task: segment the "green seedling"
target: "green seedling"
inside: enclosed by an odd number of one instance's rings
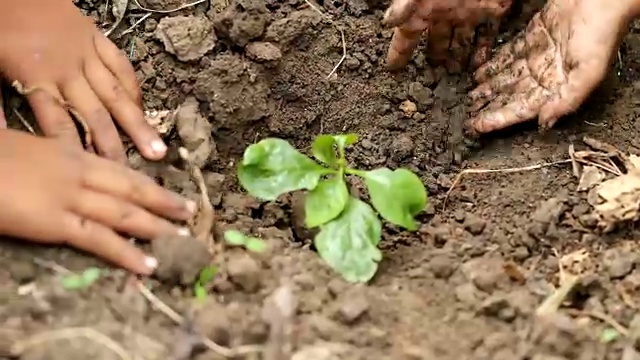
[[[603,343],[610,343],[616,341],[620,336],[621,335],[616,329],[612,328],[606,328],[601,332],[600,337],[600,341]]]
[[[281,195],[293,191],[308,190],[305,200],[305,225],[309,228],[320,228],[313,242],[319,255],[349,282],[368,282],[375,274],[382,255],[378,247],[382,234],[382,225],[378,215],[397,226],[413,231],[419,228],[414,218],[427,204],[427,193],[418,176],[408,170],[382,168],[366,171],[348,168],[344,149],[357,141],[357,134],[342,135],[320,135],[315,138],[312,148],[313,155],[322,165],[298,151],[286,141],[278,138],[268,138],[251,145],[246,149],[238,170],[239,183],[252,195],[265,201],[274,201]],[[368,190],[373,207],[359,199],[350,195],[346,182],[348,176],[357,176],[363,179]]]
[[[202,300],[206,298],[207,294],[206,285],[211,282],[217,273],[218,269],[216,265],[210,265],[202,269],[194,286],[194,294],[197,299]]]
[[[224,238],[227,244],[234,246],[243,246],[248,250],[255,253],[261,253],[265,251],[267,247],[266,243],[261,239],[254,237],[248,236],[236,230],[227,230],[224,234]]]
[[[64,276],[61,280],[62,287],[68,290],[77,290],[84,289],[89,287],[99,279],[103,274],[101,269],[95,267],[91,267],[86,269],[80,273],[74,273]]]

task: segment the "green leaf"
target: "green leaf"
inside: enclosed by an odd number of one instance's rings
[[[243,159],[238,169],[238,179],[243,188],[255,197],[269,201],[276,200],[278,196],[288,192],[304,189],[310,190],[315,188],[322,175],[332,172],[332,170],[323,167],[311,159],[299,152],[283,139],[269,138],[249,146],[245,151]]]
[[[334,135],[334,138],[339,149],[343,149],[350,145],[354,144],[358,139],[358,138],[357,134],[345,134],[341,135]]]
[[[366,282],[374,276],[377,270],[378,263],[382,258],[382,253],[377,247],[381,237],[382,225],[376,214],[369,205],[358,199],[350,197],[345,208],[339,217],[321,226],[320,231],[314,240],[315,246],[319,254],[332,268],[343,276],[349,282]]]
[[[427,192],[417,175],[406,169],[399,169],[392,171],[386,167],[362,173],[371,198],[371,203],[384,219],[396,225],[401,226],[409,230],[417,230],[417,225],[414,219],[415,215],[425,208],[427,200]]]
[[[600,336],[600,341],[603,343],[608,343],[612,342],[616,340],[620,337],[620,333],[616,330],[613,328],[608,328],[604,330],[603,330]]]
[[[218,271],[218,270],[217,266],[213,265],[209,265],[201,270],[200,275],[199,273],[198,281],[201,285],[205,285],[206,284],[213,280]]]
[[[68,275],[62,278],[61,283],[63,287],[68,290],[74,290],[86,288],[90,286],[100,278],[102,274],[102,272],[99,268],[91,267],[86,269],[81,273],[78,274],[76,273]]]
[[[338,161],[335,151],[334,146],[336,143],[334,137],[330,135],[320,135],[316,137],[312,146],[312,152],[314,157],[327,165],[332,166],[337,165]]]
[[[265,251],[267,247],[266,243],[261,239],[253,237],[249,237],[245,245],[246,249],[252,252],[257,253],[261,253]]]
[[[236,230],[228,230],[224,232],[224,238],[227,243],[227,244],[231,245],[240,246],[245,245],[247,241],[247,237],[241,232]]]
[[[196,298],[201,300],[206,298],[207,297],[207,293],[205,288],[200,284],[196,284],[194,287],[194,294]]]
[[[330,166],[338,165],[338,159],[336,155],[334,146],[336,146],[342,155],[345,147],[356,142],[358,138],[356,134],[332,135],[326,135],[318,135],[315,139],[312,148],[313,155],[320,161]]]
[[[309,228],[317,227],[330,221],[339,216],[347,204],[349,197],[349,193],[343,176],[341,174],[328,179],[322,180],[317,187],[308,193],[305,200],[305,225]]]

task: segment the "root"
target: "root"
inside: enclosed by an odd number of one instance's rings
[[[252,353],[258,353],[263,351],[263,346],[259,345],[245,345],[234,348],[229,348],[218,344],[212,340],[206,337],[202,337],[202,344],[206,346],[209,350],[213,351],[225,357],[230,358]],[[178,325],[182,325],[185,321],[183,317],[174,310],[159,299],[147,288],[144,285],[141,281],[137,280],[135,283],[141,293],[156,309],[166,315]]]
[[[201,195],[200,210],[191,224],[193,235],[195,238],[205,243],[209,246],[209,250],[212,251],[213,245],[213,239],[212,230],[215,224],[215,213],[211,203],[205,181],[201,169],[194,164],[187,149],[182,146],[179,150],[180,157],[188,164],[191,175],[198,186]]]
[[[469,169],[461,171],[456,177],[451,187],[447,192],[445,197],[443,206],[443,210],[446,209],[447,202],[451,193],[456,187],[460,182],[462,177],[467,174],[475,174],[498,173],[510,173],[535,170],[558,165],[572,162],[571,158],[566,160],[562,160],[553,162],[540,164],[514,168],[494,169]]]

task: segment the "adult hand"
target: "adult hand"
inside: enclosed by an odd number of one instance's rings
[[[65,101],[83,117],[89,128],[94,146],[98,152],[108,158],[125,161],[125,153],[112,116],[120,127],[129,135],[145,157],[152,159],[160,159],[165,155],[166,147],[153,129],[145,122],[142,107],[141,93],[132,67],[125,55],[95,27],[91,19],[83,15],[71,0],[22,0],[18,1],[0,1],[0,71],[9,83],[17,80],[26,88],[39,88],[27,96],[39,124],[45,135],[58,137],[71,144],[82,146],[75,124],[69,114],[55,98]]]
[[[488,60],[491,49],[498,34],[500,18],[505,15],[511,6],[512,0],[394,0],[385,15],[383,22],[395,27],[394,34],[389,49],[386,61],[389,68],[394,69],[403,68],[409,61],[424,32],[428,35],[427,58],[438,63],[444,63],[450,71],[459,71],[468,66],[469,60],[475,68]]]
[[[525,31],[500,48],[492,59],[477,70],[475,77],[479,85],[470,93],[471,111],[481,111],[467,122],[468,128],[474,133],[487,133],[538,117],[539,126],[543,129],[551,128],[560,117],[576,110],[604,77],[625,33],[631,17],[631,1],[625,0],[612,2],[607,0],[549,0],[541,12],[535,15]]]
[[[155,259],[147,256],[118,233],[125,233],[143,239],[153,239],[163,235],[187,235],[189,231],[173,224],[162,217],[178,220],[188,220],[195,210],[195,204],[159,186],[151,179],[123,165],[84,151],[79,147],[70,147],[53,139],[43,138],[12,130],[0,130],[0,234],[47,244],[65,244],[94,254],[136,273],[150,274],[158,263]]]

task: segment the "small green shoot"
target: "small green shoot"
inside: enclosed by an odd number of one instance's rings
[[[248,147],[238,168],[238,179],[243,188],[253,196],[266,201],[273,201],[283,194],[300,190],[308,190],[305,202],[305,225],[309,228],[321,228],[313,241],[320,256],[347,280],[354,282],[367,282],[375,275],[379,261],[383,258],[378,246],[382,233],[382,224],[378,216],[400,227],[413,231],[419,229],[414,217],[425,208],[427,201],[427,192],[419,177],[409,170],[381,168],[365,171],[348,168],[344,150],[357,141],[357,134],[321,135],[316,137],[312,146],[313,155],[322,165],[301,153],[286,141],[278,138],[267,138]],[[368,190],[373,208],[368,204],[350,195],[346,180],[348,175],[362,177]]]
[[[194,295],[198,300],[202,300],[206,298],[207,294],[206,285],[211,282],[217,273],[218,269],[216,265],[210,265],[202,269],[194,286]]]
[[[248,236],[236,230],[227,230],[224,234],[225,241],[230,245],[235,246],[244,246],[248,250],[255,253],[261,253],[265,251],[267,247],[266,243],[261,239],[254,237]]]
[[[621,334],[615,329],[613,328],[606,328],[601,332],[600,337],[600,341],[603,343],[609,343],[613,342],[619,338]]]
[[[91,267],[86,269],[80,273],[73,273],[65,276],[61,279],[61,283],[64,288],[68,290],[78,290],[85,289],[89,287],[99,279],[103,274],[101,269],[95,267]]]

